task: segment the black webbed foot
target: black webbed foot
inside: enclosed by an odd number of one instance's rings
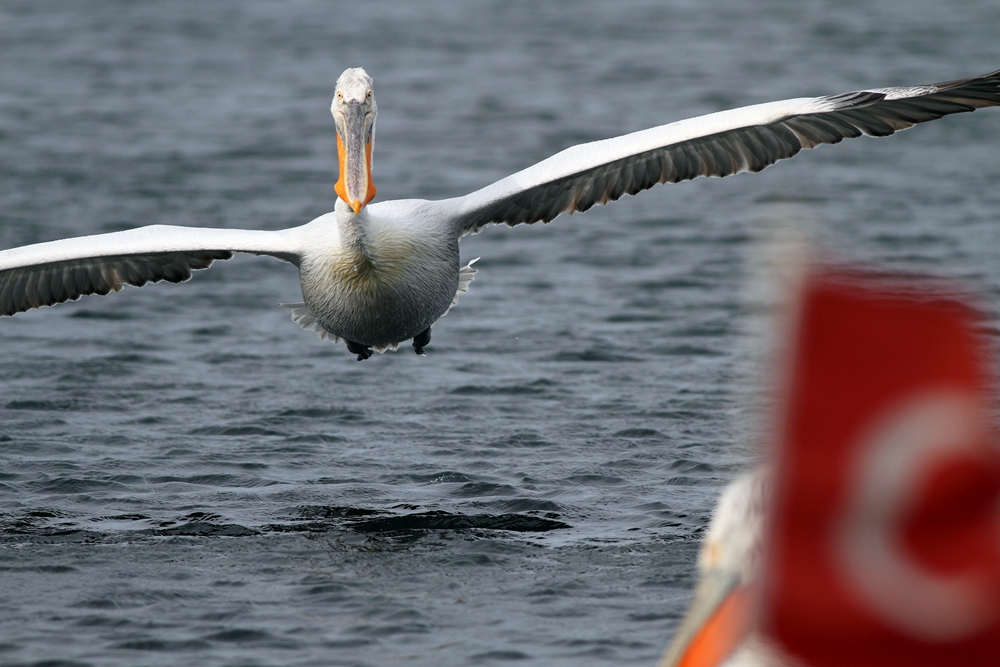
[[[357,355],[357,361],[362,361],[372,357],[372,350],[367,346],[349,341],[345,341],[348,351]]]
[[[423,355],[424,348],[428,345],[431,339],[431,328],[429,328],[419,334],[413,338],[413,346],[417,355]]]

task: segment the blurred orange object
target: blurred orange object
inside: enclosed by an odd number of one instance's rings
[[[904,284],[875,276],[827,269],[806,278],[783,416],[775,456],[776,466],[757,627],[798,660],[814,667],[1000,666],[1000,455],[990,428],[989,411],[993,406],[989,355],[974,328],[982,317],[969,306],[926,285]]]

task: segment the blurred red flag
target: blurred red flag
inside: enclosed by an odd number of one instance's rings
[[[1000,666],[1000,457],[989,427],[992,391],[986,351],[972,328],[980,318],[972,308],[932,290],[919,294],[871,276],[824,271],[810,276],[805,287],[777,456],[778,466],[761,611],[762,629],[809,666],[820,667]]]

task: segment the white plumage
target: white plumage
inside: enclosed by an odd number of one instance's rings
[[[367,204],[376,195],[370,172],[376,110],[370,77],[360,67],[343,72],[331,110],[336,121],[341,175],[336,187],[340,197],[334,211],[300,227],[274,232],[157,226],[35,245],[0,252],[0,316],[35,308],[157,281],[181,282],[218,259],[228,259],[236,252],[271,255],[299,267],[304,299],[292,318],[336,341],[342,339],[360,360],[413,337],[418,354],[429,341],[431,325],[449,309],[462,288],[458,239],[491,223],[517,224],[551,220],[562,213],[585,210],[662,183],[762,169],[801,150],[862,135],[881,136],[947,115],[1000,104],[1000,73],[926,86],[875,89],[825,97],[784,100],[706,115],[614,138],[571,147],[544,161],[465,196],[438,201],[406,200]]]
[[[771,489],[771,474],[765,468],[736,477],[722,492],[700,550],[698,564],[699,582],[689,610],[662,658],[659,667],[676,667],[683,665],[702,667],[799,667],[796,662],[771,641],[754,630],[755,590],[761,574]],[[714,625],[711,637],[704,638],[705,628]],[[721,655],[721,663],[712,661]],[[730,650],[719,648],[725,644]]]

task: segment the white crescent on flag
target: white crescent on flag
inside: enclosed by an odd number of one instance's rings
[[[663,656],[659,667],[994,667],[1000,664],[1000,455],[987,420],[992,383],[980,335],[973,329],[980,316],[960,301],[923,282],[903,284],[855,271],[823,269],[805,277],[797,339],[789,366],[792,371],[781,410],[774,468],[736,478],[722,493],[706,534],[698,561],[699,579],[693,603]]]
[[[760,630],[780,643],[784,650],[812,667],[994,667],[1000,664],[1000,450],[993,439],[986,408],[992,404],[991,366],[977,327],[983,316],[937,285],[824,268],[806,277],[781,433],[777,434],[777,468],[762,587]]]
[[[1000,611],[988,582],[983,580],[983,572],[964,570],[951,573],[937,572],[915,558],[905,545],[906,514],[921,497],[921,487],[934,469],[955,460],[956,456],[978,457],[987,434],[985,415],[976,395],[966,392],[944,390],[917,394],[888,409],[858,446],[858,456],[851,472],[853,487],[849,492],[834,542],[844,573],[860,596],[889,623],[916,638],[944,642],[964,639],[996,623]]]

